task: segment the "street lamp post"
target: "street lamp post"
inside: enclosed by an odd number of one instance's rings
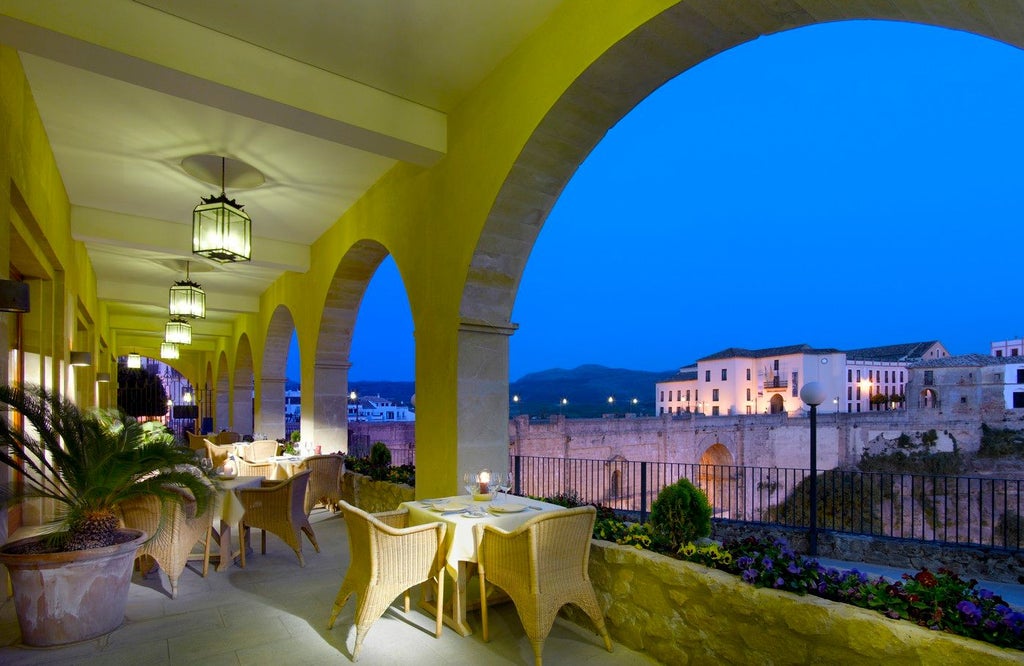
[[[560,399],[559,406],[559,411],[560,417],[563,413],[563,409],[568,403],[568,399],[564,397]]]
[[[812,558],[817,556],[817,454],[816,429],[816,416],[817,408],[826,398],[826,392],[824,386],[818,382],[809,382],[800,389],[800,399],[810,407],[810,514],[808,538],[809,546],[809,554]]]

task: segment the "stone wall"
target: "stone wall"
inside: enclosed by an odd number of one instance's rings
[[[341,484],[341,495],[343,500],[370,513],[394,510],[403,502],[410,501],[415,498],[415,489],[411,486],[383,481],[376,481],[367,476],[346,470],[342,477]]]
[[[348,425],[348,454],[358,457],[363,457],[368,455],[373,443],[380,441],[387,445],[392,454],[392,465],[414,464],[415,456],[415,422],[379,422],[351,421]]]
[[[568,419],[559,416],[546,420],[530,420],[528,416],[519,416],[509,422],[510,449],[512,454],[545,457],[664,462],[794,468],[808,468],[809,418],[776,414],[709,417],[696,415],[648,417],[625,419]],[[976,452],[980,444],[981,415],[949,415],[934,410],[923,412],[896,411],[854,414],[819,413],[817,439],[819,469],[854,466],[865,450],[878,453],[904,433],[918,441],[922,433],[934,428],[939,436],[936,451],[951,451],[955,445],[965,453]],[[984,421],[996,427],[1024,428],[1021,414],[1014,412],[1001,413]],[[732,457],[729,461],[705,459],[709,447],[720,443]]]
[[[613,640],[635,650],[644,651],[664,664],[865,664],[878,665],[931,664],[1022,664],[1024,653],[948,634],[927,630],[906,621],[888,619],[879,613],[810,596],[752,587],[733,575],[626,546],[595,540],[591,550],[590,573]],[[592,627],[589,619],[575,608],[567,606],[570,617],[582,626]]]

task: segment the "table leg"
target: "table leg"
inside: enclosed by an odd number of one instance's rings
[[[453,629],[462,636],[470,636],[473,632],[467,621],[467,613],[468,607],[467,592],[469,579],[473,576],[476,568],[476,562],[460,561],[457,570],[446,569],[446,574],[453,578],[453,585],[446,586],[450,593],[451,602],[444,605],[442,616],[443,623]],[[425,592],[421,592],[420,604],[421,608],[433,617],[436,612],[436,603],[444,603],[444,600],[437,600],[429,596]],[[423,586],[422,590],[429,589],[429,586]]]
[[[212,530],[214,539],[218,542],[219,548],[219,560],[215,570],[217,573],[228,569],[233,562],[236,555],[240,557],[240,567],[245,568],[246,564],[244,536],[241,523],[237,525],[240,542],[240,547],[239,551],[233,551],[232,544],[232,534],[233,530],[231,523],[221,520],[219,534],[216,529]]]

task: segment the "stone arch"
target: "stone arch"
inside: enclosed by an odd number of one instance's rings
[[[216,419],[214,392],[214,370],[212,361],[207,361],[201,384],[201,390],[197,390],[197,398],[199,405],[201,422],[199,426],[199,433],[204,434],[215,429]],[[209,418],[209,422],[204,420]]]
[[[271,438],[276,439],[285,437],[285,408],[286,370],[291,339],[295,326],[290,310],[284,305],[279,305],[274,311],[267,330],[260,374],[261,378],[257,400],[254,430],[265,434]]]
[[[776,414],[785,412],[784,399],[781,394],[775,393],[771,398],[769,402],[769,412],[772,414]]]
[[[605,498],[607,505],[613,508],[626,508],[624,500],[629,494],[629,472],[630,466],[628,460],[623,456],[618,454],[611,457],[606,464],[608,472],[607,483],[607,490]]]
[[[380,264],[390,254],[383,245],[375,241],[363,240],[354,244],[341,259],[329,286],[323,308],[314,359],[314,391],[303,391],[300,429],[304,438],[308,432],[324,453],[348,450],[347,413],[349,356],[359,305],[369,283]]]
[[[920,393],[920,407],[924,409],[936,409],[939,405],[939,397],[937,392],[931,388],[924,388]]]
[[[254,379],[254,367],[252,351],[248,335],[242,334],[239,339],[236,350],[234,372],[232,378],[231,418],[232,430],[244,435],[251,434],[254,429],[254,406],[253,401]]]
[[[727,446],[717,441],[701,452],[697,486],[704,490],[716,516],[726,518],[731,517],[729,508],[735,504],[732,500],[736,493],[735,463],[734,456]]]
[[[228,362],[226,353],[221,352],[218,361],[214,394],[215,406],[215,432],[231,428],[230,411],[230,382]]]
[[[667,81],[694,66],[740,44],[765,36],[814,24],[857,19],[877,19],[926,24],[966,31],[995,39],[1024,44],[1023,32],[999,17],[1020,16],[1014,0],[981,2],[948,0],[945,12],[931,12],[926,4],[911,0],[892,0],[884,4],[844,3],[817,3],[807,7],[800,3],[779,3],[772,0],[753,0],[724,10],[716,3],[677,3],[631,30],[581,69],[535,125],[511,164],[485,221],[471,260],[460,302],[460,324],[457,346],[458,462],[473,465],[497,458],[496,452],[507,446],[508,382],[508,338],[515,330],[510,316],[522,274],[542,226],[564,187],[591,150],[626,113]]]

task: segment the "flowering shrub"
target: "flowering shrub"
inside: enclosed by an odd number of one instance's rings
[[[654,551],[731,573],[756,586],[784,590],[799,594],[808,594],[881,612],[890,618],[907,620],[930,629],[944,631],[1014,649],[1024,650],[1024,613],[1013,609],[999,596],[988,590],[977,589],[977,580],[965,581],[951,571],[941,568],[936,573],[925,569],[913,575],[905,573],[901,581],[872,578],[856,569],[844,571],[826,567],[793,551],[785,541],[749,538],[725,543],[685,544],[673,552],[654,536],[647,524],[627,523],[615,518],[603,518],[595,523],[594,538]]]

